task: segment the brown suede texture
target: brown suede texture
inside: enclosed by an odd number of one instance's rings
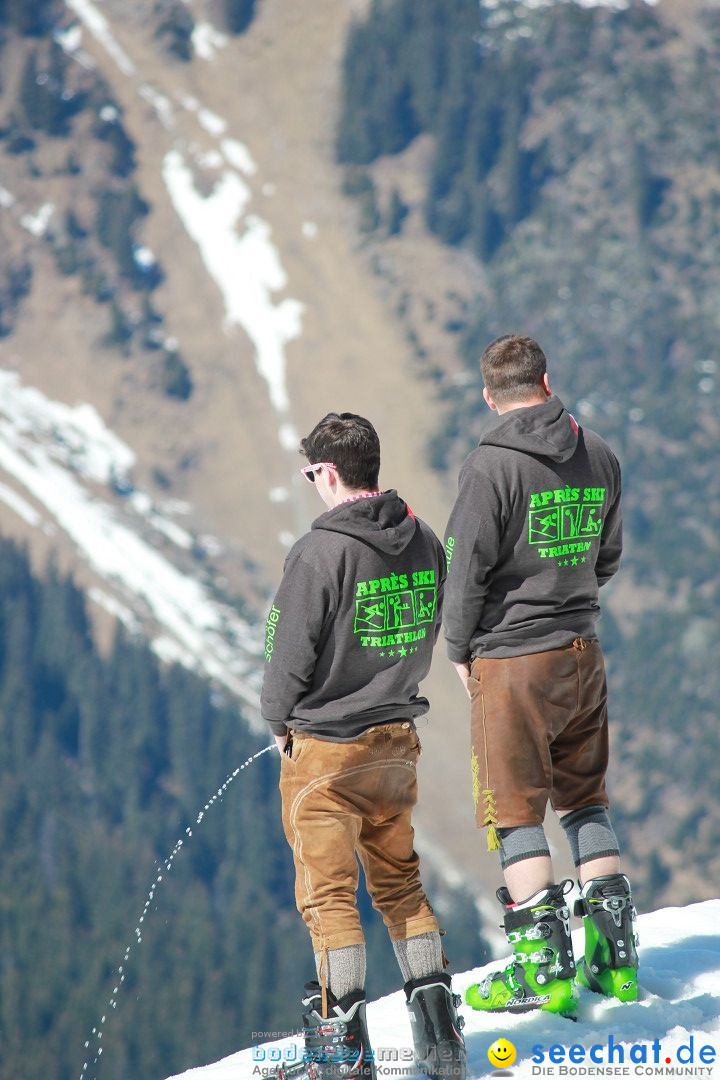
[[[568,811],[591,805],[608,805],[605,783],[608,755],[607,693],[603,655],[598,641],[579,638],[566,647],[524,655],[493,659],[477,657],[472,661],[468,687],[471,698],[471,741],[477,826],[494,824],[501,828],[543,824],[548,799],[555,810]],[[497,820],[487,821],[488,793]]]
[[[393,941],[438,930],[438,924],[422,887],[410,816],[417,799],[416,765],[420,750],[418,735],[408,722],[373,727],[351,742],[333,742],[308,735],[292,734],[292,755],[282,754],[280,782],[283,828],[293,852],[296,875],[295,889],[297,906],[310,933],[315,953],[365,941],[356,902],[360,858],[373,905],[380,913]]]

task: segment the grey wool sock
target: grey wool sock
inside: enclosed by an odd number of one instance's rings
[[[532,826],[521,826],[498,829],[501,842],[500,860],[502,869],[526,859],[545,856],[549,857],[550,853],[544,830],[540,824]]]
[[[575,866],[606,856],[619,855],[618,841],[606,809],[600,805],[592,805],[563,815],[560,820],[569,842]]]
[[[353,991],[364,989],[366,972],[366,952],[364,943],[327,950],[327,987],[338,1000]],[[321,966],[322,952],[314,953],[318,977],[321,981]]]
[[[443,960],[441,940],[439,932],[435,931],[392,942],[396,957],[401,970],[404,982],[408,982],[442,972],[443,968]]]

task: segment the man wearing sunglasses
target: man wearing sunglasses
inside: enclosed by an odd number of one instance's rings
[[[427,675],[439,627],[445,574],[444,550],[434,534],[393,490],[379,491],[380,448],[377,434],[368,420],[350,413],[329,413],[303,441],[301,451],[309,461],[301,471],[328,508],[291,550],[267,622],[262,710],[281,752],[280,788],[284,828],[295,862],[297,906],[311,934],[319,981],[307,983],[303,1003],[307,1062],[277,1071],[281,1078],[376,1077],[365,1017],[365,946],[357,905],[358,857],[362,863],[369,893],[388,930],[404,980],[418,1066],[430,1076],[465,1078],[466,1052],[442,949],[436,918],[422,888],[410,819],[417,793],[416,764],[420,750],[414,719],[428,711],[428,701],[418,693],[418,683]]]

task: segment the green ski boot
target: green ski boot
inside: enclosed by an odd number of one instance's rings
[[[637,978],[638,960],[637,951],[638,939],[635,927],[636,912],[633,906],[629,881],[625,875],[614,874],[594,878],[581,887],[581,896],[575,905],[575,915],[582,916],[585,930],[585,948],[584,957],[578,966],[577,983],[595,992],[624,1002],[635,1001],[638,997],[638,983]]]
[[[535,894],[521,903],[513,904],[508,890],[504,887],[497,890],[498,899],[505,909],[504,927],[508,941],[514,948],[514,959],[505,970],[491,973],[479,984],[474,984],[467,989],[465,999],[472,1008],[480,1011],[518,1013],[539,1009],[559,1014],[573,1019],[576,1007],[575,968],[570,930],[570,912],[564,896],[573,883],[566,880]]]

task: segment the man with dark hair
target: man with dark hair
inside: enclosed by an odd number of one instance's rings
[[[420,750],[414,719],[428,710],[428,700],[418,695],[418,683],[427,675],[439,626],[445,574],[443,547],[428,526],[416,518],[395,490],[379,491],[380,446],[376,432],[368,420],[350,413],[329,413],[301,443],[309,463],[302,470],[328,508],[291,550],[267,623],[262,709],[281,752],[280,788],[284,828],[295,862],[297,906],[311,934],[319,981],[306,984],[304,1021],[307,1063],[279,1072],[279,1077],[375,1077],[365,1017],[365,944],[356,903],[359,856],[373,904],[385,921],[404,979],[417,1063],[429,1076],[464,1078],[466,1054],[450,978],[445,972],[437,920],[422,888],[410,819],[417,793],[416,764]]]
[[[637,958],[633,908],[628,879],[620,871],[618,843],[607,812],[605,778],[608,756],[607,694],[603,659],[595,628],[599,611],[598,591],[617,571],[621,554],[620,467],[612,451],[595,432],[579,426],[550,389],[544,353],[532,338],[509,335],[490,343],[481,359],[485,403],[503,419],[484,436],[461,468],[458,495],[447,529],[448,576],[444,621],[449,655],[471,699],[471,757],[477,825],[487,828],[489,849],[499,849],[506,885],[497,895],[505,911],[505,930],[515,952],[512,965],[468,990],[466,1000],[478,1010],[519,1011],[536,1008],[572,1015],[576,1007],[576,983],[626,1002],[637,998]],[[579,873],[581,893],[575,910],[585,918],[585,955],[576,974],[565,895],[570,881],[556,884],[543,824],[548,799],[560,817]]]

